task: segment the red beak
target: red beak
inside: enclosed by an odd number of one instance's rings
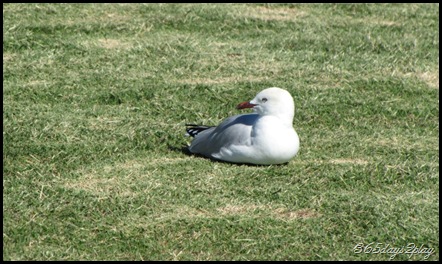
[[[257,105],[255,104],[253,104],[249,102],[243,102],[239,104],[238,104],[236,108],[239,109],[252,108]]]

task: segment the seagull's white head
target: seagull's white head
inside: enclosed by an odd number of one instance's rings
[[[292,97],[289,92],[283,89],[275,87],[265,89],[257,94],[255,98],[248,102],[240,103],[237,107],[238,109],[251,108],[260,115],[270,115],[275,116],[291,124],[293,122],[294,112],[294,102]]]

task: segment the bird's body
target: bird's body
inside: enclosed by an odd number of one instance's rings
[[[219,160],[236,163],[269,164],[278,164],[287,162],[296,155],[299,149],[299,138],[292,125],[294,113],[294,104],[291,96],[287,91],[275,87],[266,89],[259,93],[252,101],[239,104],[237,108],[253,108],[256,113],[236,115],[225,119],[221,124],[216,127],[208,127],[204,126],[190,125],[187,129],[188,134],[195,137],[188,149],[192,153]]]

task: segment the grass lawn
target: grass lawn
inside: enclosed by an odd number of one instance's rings
[[[439,4],[299,4],[291,5],[237,4],[3,4],[3,260],[390,260],[439,260]],[[177,149],[191,140],[184,136],[184,123],[217,124],[227,117],[242,112],[234,108],[240,102],[252,99],[258,91],[273,86],[285,88],[294,96],[296,110],[294,126],[300,137],[301,145],[298,155],[285,166],[257,166],[235,165],[187,155]]]

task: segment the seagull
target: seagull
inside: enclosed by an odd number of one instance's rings
[[[186,134],[194,138],[188,149],[191,153],[203,156],[212,159],[233,163],[265,165],[287,163],[296,155],[299,149],[300,145],[299,137],[293,127],[294,109],[294,102],[292,97],[288,91],[275,87],[271,87],[263,90],[256,95],[254,99],[238,104],[236,108],[241,109],[252,108],[255,113],[241,114],[229,117],[217,126],[208,126],[192,124],[186,124]]]

